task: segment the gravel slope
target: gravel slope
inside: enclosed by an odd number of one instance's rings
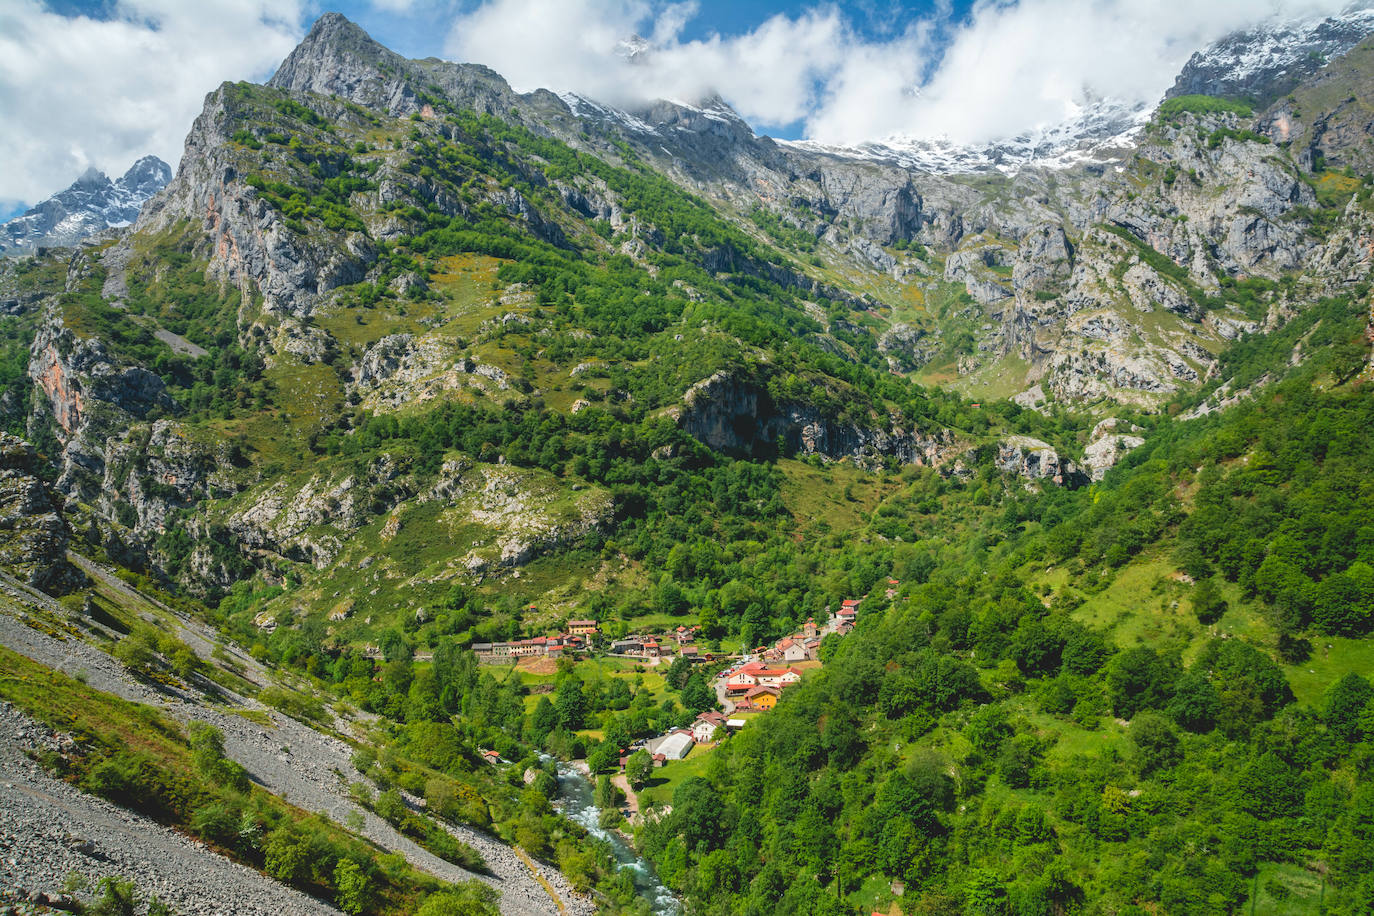
[[[347,782],[360,778],[351,765],[352,749],[343,741],[321,733],[256,702],[231,695],[232,701],[271,716],[272,726],[265,727],[234,713],[231,707],[204,705],[200,696],[189,691],[157,690],[131,677],[115,659],[91,645],[72,638],[60,640],[29,627],[16,618],[30,602],[66,618],[67,612],[61,605],[0,572],[0,644],[52,668],[73,676],[81,671],[89,686],[131,700],[156,706],[183,723],[196,720],[212,723],[224,733],[226,754],[244,766],[254,781],[303,809],[324,813],[340,824],[355,810],[364,818],[361,834],[384,848],[404,855],[413,865],[446,881],[482,880],[502,892],[500,911],[511,916],[556,916],[561,912],[583,916],[597,910],[590,900],[573,892],[565,877],[551,867],[535,864],[544,878],[557,890],[565,909],[561,909],[509,847],[486,835],[467,828],[449,826],[450,831],[482,853],[493,875],[477,875],[430,854],[377,816],[358,807],[347,795]],[[207,651],[211,644],[198,640]],[[8,812],[0,802],[0,815]]]
[[[46,774],[24,751],[58,744],[51,732],[6,702],[0,702],[0,859],[0,885],[56,896],[69,874],[83,874],[92,883],[105,876],[118,875],[134,880],[142,894],[156,894],[183,916],[228,912],[250,916],[338,914],[338,910],[206,849],[198,843],[131,812],[84,793]]]

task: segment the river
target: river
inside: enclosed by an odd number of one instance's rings
[[[659,881],[651,865],[639,856],[618,832],[603,829],[598,822],[599,810],[594,803],[594,787],[587,777],[569,763],[560,760],[557,764],[558,796],[554,804],[563,814],[584,828],[595,838],[607,842],[622,870],[628,871],[639,894],[651,903],[653,912],[659,916],[682,916],[681,905],[672,892]]]

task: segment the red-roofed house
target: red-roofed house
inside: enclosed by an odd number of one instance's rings
[[[776,704],[780,696],[780,689],[772,686],[759,686],[751,689],[745,696],[745,701],[743,705],[763,710],[771,710]]]
[[[724,728],[726,720],[724,715],[718,712],[710,711],[698,716],[692,727],[693,738],[699,743],[704,743],[712,741],[719,730]]]

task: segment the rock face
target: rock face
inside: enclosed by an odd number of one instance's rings
[[[1075,486],[1084,482],[1082,474],[1073,462],[1062,459],[1053,447],[1040,440],[1024,436],[1011,436],[998,443],[995,463],[1000,470],[1023,477],[1029,482],[1041,481],[1063,486]]]
[[[380,416],[436,399],[558,400],[527,370],[554,348],[541,289],[483,279],[480,297],[492,310],[459,335],[429,308],[442,277],[398,260],[394,244],[447,217],[504,220],[558,248],[615,251],[653,273],[665,233],[599,170],[556,169],[518,145],[467,131],[449,109],[485,112],[613,163],[632,159],[691,190],[760,245],[712,240],[691,254],[721,284],[749,277],[802,293],[797,335],[842,360],[905,375],[946,357],[972,387],[994,377],[1025,404],[1117,402],[1150,408],[1208,377],[1228,340],[1273,327],[1306,301],[1362,281],[1374,260],[1374,217],[1355,204],[1338,213],[1318,197],[1306,168],[1319,160],[1358,164],[1371,127],[1361,109],[1374,90],[1354,54],[1323,67],[1257,121],[1230,113],[1183,113],[1147,123],[1129,111],[1132,135],[1111,166],[931,174],[898,157],[870,156],[760,138],[718,97],[619,110],[576,96],[517,92],[482,66],[401,59],[337,14],[323,15],[265,88],[227,84],[208,96],[174,180],[144,208],[133,237],[72,259],[67,292],[85,270],[103,269],[105,304],[126,308],[141,237],[181,238],[208,278],[240,293],[235,340],[281,380],[316,373],[348,407]],[[178,425],[179,409],[157,375],[58,307],[56,294],[35,301],[10,284],[0,269],[0,311],[26,317],[45,307],[28,363],[36,394],[31,438],[51,432],[61,449],[56,491],[83,503],[155,568],[163,534],[183,523],[197,542],[188,567],[200,585],[225,588],[250,565],[309,564],[322,572],[347,561],[362,530],[403,545],[420,524],[413,508],[485,531],[461,534],[468,556],[442,576],[514,571],[534,556],[597,533],[615,516],[603,492],[558,502],[557,483],[445,463],[439,484],[420,481],[396,455],[345,470],[328,459],[290,479],[252,467],[202,424]],[[955,465],[971,446],[944,429],[914,429],[833,377],[773,380],[771,354],[761,347],[726,370],[661,395],[679,426],[714,449],[755,457],[797,453],[862,464]],[[980,456],[1027,480],[1068,486],[1099,478],[1140,440],[1128,430],[1098,429],[1088,441],[1082,471],[1044,441],[1012,436]],[[339,323],[343,312],[383,296],[421,305],[379,338]],[[436,177],[434,150],[508,163],[517,181]],[[507,333],[529,338],[536,348],[515,361],[482,346]],[[1196,60],[1188,91],[1231,91]],[[625,391],[588,386],[609,374],[594,371],[573,393],[623,402]],[[272,187],[297,188],[332,205],[285,204]],[[1331,32],[1330,53],[1365,27],[1358,16]],[[1250,280],[1270,284],[1245,306],[1226,294]],[[703,283],[673,282],[695,304],[717,296]],[[569,396],[571,413],[593,401]],[[347,421],[324,437],[348,436]]]
[[[764,385],[723,370],[693,385],[684,396],[682,407],[675,411],[679,426],[705,444],[723,451],[755,457],[773,456],[780,452],[819,456],[836,460],[847,459],[866,467],[880,467],[886,457],[907,465],[938,466],[955,453],[954,437],[946,430],[928,435],[900,428],[893,417],[887,425],[865,426],[828,416],[812,405],[793,401],[777,403]]]
[[[107,229],[127,226],[136,220],[144,203],[164,187],[171,178],[171,168],[155,156],[146,156],[134,163],[124,175],[113,182],[101,171],[89,169],[68,188],[0,226],[0,254],[16,255],[30,252],[39,247],[57,247],[72,246]]]
[[[63,594],[83,584],[86,577],[68,563],[66,556],[69,532],[57,504],[37,475],[38,461],[36,453],[26,442],[6,433],[0,433],[0,566],[25,583],[53,594]]]
[[[66,327],[55,305],[48,307],[32,344],[28,373],[40,395],[34,421],[51,424],[62,448],[57,487],[64,494],[92,502],[106,493],[107,438],[126,434],[130,424],[159,412],[174,413],[177,408],[160,377],[142,367],[125,365],[114,359],[100,339],[78,335]]]
[[[1130,451],[1144,443],[1144,439],[1129,432],[1118,432],[1119,422],[1114,418],[1109,418],[1097,424],[1092,431],[1089,444],[1084,448],[1084,462],[1093,481],[1098,481]]]
[[[1313,168],[1319,163],[1332,170],[1349,167],[1363,174],[1374,168],[1374,153],[1370,149],[1369,138],[1374,119],[1370,115],[1367,103],[1374,86],[1374,37],[1362,42],[1350,53],[1334,61],[1313,77],[1276,102],[1259,118],[1258,129],[1276,142],[1290,145],[1298,161],[1306,168]]]

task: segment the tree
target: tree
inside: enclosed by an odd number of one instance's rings
[[[1316,588],[1317,596],[1314,611],[1314,621],[1321,632],[1343,635],[1360,635],[1369,632],[1374,620],[1374,568],[1363,562],[1355,562],[1347,570],[1327,576]]]
[[[225,757],[222,731],[207,723],[195,721],[188,726],[193,763],[200,774],[213,782],[238,791],[247,791],[249,787],[248,773],[240,764]]]
[[[422,670],[415,675],[410,685],[408,692],[405,717],[407,722],[439,721],[445,717],[436,678],[431,670]]]
[[[681,690],[685,687],[691,675],[692,664],[684,655],[678,655],[669,666],[664,676],[665,681],[672,689]]]
[[[408,813],[408,809],[400,793],[395,789],[388,789],[378,795],[374,803],[374,811],[381,817],[394,825],[398,825],[404,820]]]
[[[1193,590],[1191,601],[1193,610],[1199,622],[1205,625],[1209,625],[1219,620],[1228,611],[1228,605],[1225,599],[1213,578],[1204,578],[1197,582]]]
[[[603,740],[588,754],[586,760],[588,767],[592,773],[599,773],[615,767],[619,758],[619,745],[610,741]]]
[[[585,713],[585,702],[581,681],[575,677],[569,677],[560,684],[555,695],[554,705],[557,712],[560,727],[568,731],[576,731],[582,727]]]
[[[673,825],[690,851],[702,852],[721,847],[728,835],[730,825],[727,820],[727,809],[724,801],[714,787],[707,781],[699,777],[690,777],[677,787],[673,796]]]
[[[1042,755],[1040,743],[1031,735],[1015,735],[1011,740],[1004,742],[997,758],[997,771],[1000,778],[1012,788],[1025,788],[1031,785],[1035,769]]]
[[[530,717],[530,739],[533,743],[542,745],[546,736],[559,726],[560,719],[558,711],[546,694],[540,697]]]
[[[597,807],[602,809],[619,807],[624,800],[622,791],[611,781],[610,775],[603,775],[598,778],[595,791],[595,803]]]
[[[1175,694],[1168,707],[1168,712],[1179,725],[1191,732],[1204,733],[1214,728],[1220,708],[1220,697],[1205,672],[1194,666],[1177,683]]]
[[[156,634],[147,627],[139,626],[117,643],[113,654],[124,666],[133,670],[145,669],[151,666],[157,657],[157,645]]]
[[[632,788],[638,791],[644,787],[652,776],[654,766],[652,757],[645,749],[641,748],[630,755],[626,762],[625,772],[627,780]]]
[[[1247,733],[1252,724],[1272,718],[1281,707],[1293,701],[1293,694],[1282,672],[1268,655],[1239,639],[1216,639],[1207,644],[1194,663],[1194,670],[1207,671],[1217,690],[1220,702],[1217,722],[1223,731],[1231,736]]]
[[[401,662],[411,663],[412,657],[412,651],[403,634],[399,629],[392,627],[382,632],[379,638],[379,646],[386,661],[390,663]]]
[[[336,900],[340,909],[349,914],[359,914],[368,909],[372,897],[371,879],[359,864],[348,858],[341,858],[334,869],[334,882],[336,890]]]
[[[1130,719],[1138,710],[1163,708],[1172,697],[1179,667],[1175,659],[1160,656],[1152,649],[1141,647],[1126,650],[1117,654],[1107,666],[1107,684],[1114,710],[1118,716]]]
[[[1179,740],[1163,717],[1153,712],[1144,712],[1133,718],[1128,735],[1132,746],[1131,761],[1140,776],[1148,776],[1159,770],[1175,766],[1182,758]]]
[[[996,874],[986,869],[978,868],[970,871],[964,887],[965,911],[973,916],[1002,916],[1006,911],[1006,891],[1001,881]]]
[[[1300,810],[1306,787],[1303,780],[1273,752],[1269,751],[1252,760],[1242,772],[1237,787],[1239,794],[1240,807],[1263,820],[1294,815]]]
[[[715,694],[707,684],[704,674],[696,673],[689,678],[682,692],[682,703],[684,708],[694,713],[700,713],[714,708],[716,704]]]
[[[989,759],[995,756],[1002,743],[1012,732],[1006,711],[1002,706],[989,704],[981,707],[972,715],[964,733],[978,753]]]
[[[1360,725],[1361,715],[1374,695],[1374,689],[1365,678],[1355,673],[1349,673],[1334,685],[1328,693],[1325,719],[1331,732],[1345,742],[1354,743],[1363,737]]]

